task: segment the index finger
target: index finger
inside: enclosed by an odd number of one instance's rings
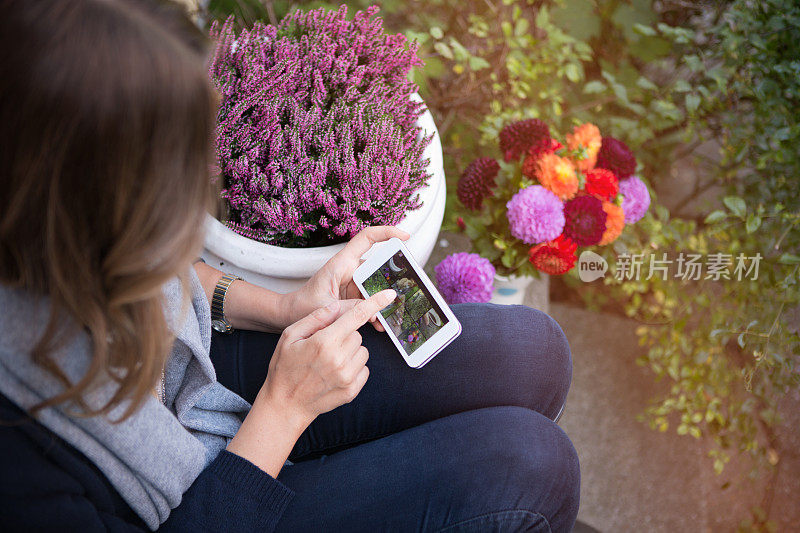
[[[338,318],[329,328],[335,331],[338,336],[343,337],[349,334],[368,322],[375,314],[388,305],[396,298],[397,294],[393,289],[385,289],[358,303]]]
[[[401,240],[406,240],[410,237],[408,233],[393,226],[375,226],[366,228],[353,237],[344,248],[343,252],[348,258],[358,260],[376,243],[385,241],[395,237]]]

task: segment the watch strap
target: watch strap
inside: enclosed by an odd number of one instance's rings
[[[242,278],[231,274],[224,274],[217,283],[214,290],[211,303],[211,318],[212,322],[217,322],[223,324],[225,331],[230,331],[232,327],[229,321],[225,318],[224,311],[224,303],[227,291],[230,285],[235,281]]]

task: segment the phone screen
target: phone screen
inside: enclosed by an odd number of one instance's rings
[[[389,326],[409,356],[447,323],[447,318],[406,258],[402,251],[398,251],[362,283],[369,296],[386,289],[391,288],[396,291],[398,297],[381,312]]]

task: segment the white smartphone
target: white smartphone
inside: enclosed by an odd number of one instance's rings
[[[394,238],[374,246],[363,263],[355,271],[353,277],[355,284],[365,298],[390,287],[398,293],[396,299],[378,314],[378,319],[408,365],[420,369],[461,333],[461,325],[438,291],[400,239]]]

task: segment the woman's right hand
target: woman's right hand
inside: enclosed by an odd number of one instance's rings
[[[369,374],[366,364],[368,357],[367,349],[361,345],[361,336],[357,330],[396,298],[395,290],[387,289],[357,303],[341,314],[342,301],[334,301],[286,328],[281,336],[270,363],[267,378],[242,426],[228,446],[228,451],[240,455],[271,475],[276,477],[300,435],[317,416],[353,400],[364,386]]]
[[[278,343],[270,363],[267,378],[260,394],[283,406],[289,412],[308,425],[318,416],[354,399],[366,382],[369,372],[366,366],[369,351],[361,344],[362,338],[357,330],[378,312],[392,302],[396,296],[395,290],[387,289],[365,300],[360,300],[342,315],[340,308],[345,302],[335,301],[319,309],[285,329]]]

